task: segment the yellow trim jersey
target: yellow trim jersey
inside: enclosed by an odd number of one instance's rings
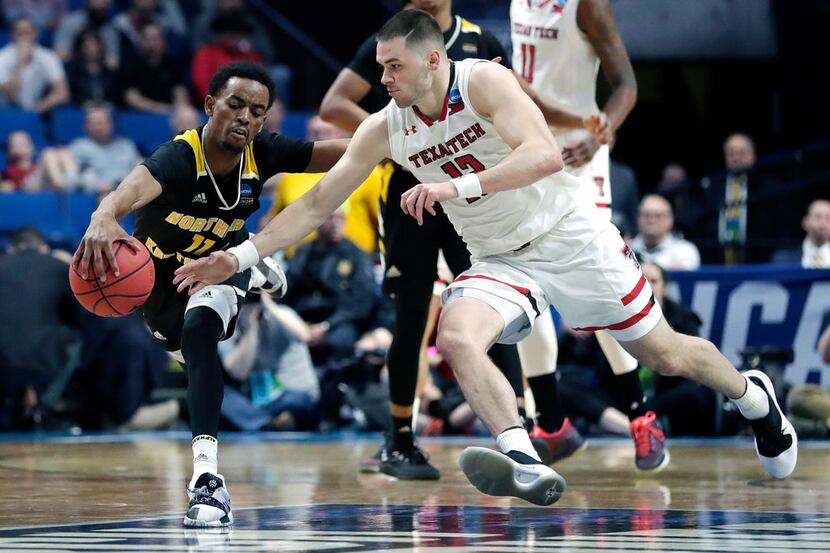
[[[263,183],[273,175],[282,172],[300,172],[306,170],[314,144],[262,131],[246,147],[241,159],[241,173],[238,165],[225,176],[214,175],[225,206],[208,174],[201,145],[202,128],[186,131],[158,148],[143,164],[162,187],[162,194],[137,211],[134,235],[146,245],[153,257],[159,260],[170,260],[181,264],[240,243],[249,237],[244,221],[260,207],[259,198]]]

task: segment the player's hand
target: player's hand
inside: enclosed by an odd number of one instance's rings
[[[615,138],[614,133],[610,126],[606,115],[603,111],[599,113],[591,115],[583,119],[584,128],[589,131],[597,142],[602,145],[613,143]]]
[[[423,225],[423,211],[425,210],[435,216],[434,203],[456,198],[458,195],[455,186],[450,182],[437,183],[419,184],[404,192],[401,197],[401,209],[406,213],[416,218],[419,225]]]
[[[173,282],[179,292],[189,288],[188,294],[192,296],[207,285],[218,284],[228,279],[237,271],[238,261],[236,257],[223,251],[213,253],[208,257],[192,261],[178,268],[175,272]]]
[[[584,165],[592,159],[599,147],[599,143],[593,137],[589,137],[581,141],[570,145],[562,149],[562,155],[563,161],[567,167],[576,168]]]
[[[89,225],[73,257],[72,264],[84,280],[86,280],[91,258],[94,265],[95,273],[101,282],[106,282],[106,267],[103,260],[106,259],[115,276],[119,276],[120,272],[114,255],[112,246],[115,241],[122,241],[137,254],[139,247],[135,240],[124,230],[112,216],[104,214],[93,214]]]

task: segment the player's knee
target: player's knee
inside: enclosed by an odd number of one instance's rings
[[[453,359],[466,355],[467,352],[475,346],[471,336],[467,333],[459,329],[450,327],[446,328],[440,328],[436,340],[436,345],[439,351],[445,359],[449,362],[451,366],[455,367],[458,363],[453,363]]]
[[[195,348],[205,347],[211,343],[218,343],[224,332],[224,327],[222,319],[216,311],[209,307],[203,306],[188,309],[185,315],[182,329],[181,350],[185,360],[189,357],[189,353]]]

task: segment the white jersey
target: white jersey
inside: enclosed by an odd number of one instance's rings
[[[513,50],[513,66],[536,92],[551,97],[585,117],[600,111],[596,103],[596,80],[600,62],[595,51],[577,24],[577,12],[579,0],[512,0],[510,9],[511,35]],[[585,190],[599,208],[609,208],[611,203],[609,172],[609,153],[607,145],[599,149],[590,163],[569,171],[580,179]],[[585,138],[590,134],[584,129],[573,129],[553,133],[562,148]],[[610,208],[607,214],[610,218]]]
[[[468,83],[472,66],[485,60],[468,59],[453,63],[451,82],[442,113],[438,120],[432,121],[418,111],[416,107],[400,108],[393,101],[386,107],[390,149],[394,161],[407,168],[422,182],[440,182],[472,172],[479,172],[497,164],[511,152],[491,122],[476,111],[469,100]],[[459,198],[443,202],[442,207],[476,259],[517,249],[550,230],[567,214],[573,210],[580,195],[578,181],[561,171],[525,187],[491,194],[476,198]]]

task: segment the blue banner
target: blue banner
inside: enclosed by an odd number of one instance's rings
[[[752,265],[735,267],[705,267],[695,271],[678,271],[670,273],[669,296],[679,299],[694,310],[702,320],[701,336],[711,340],[737,366],[741,361],[739,352],[746,347],[777,346],[794,349],[794,361],[786,368],[786,380],[793,384],[809,382],[830,386],[830,365],[823,363],[817,352],[817,343],[822,331],[830,321],[830,270],[806,270],[799,267],[783,267],[779,265]]]

